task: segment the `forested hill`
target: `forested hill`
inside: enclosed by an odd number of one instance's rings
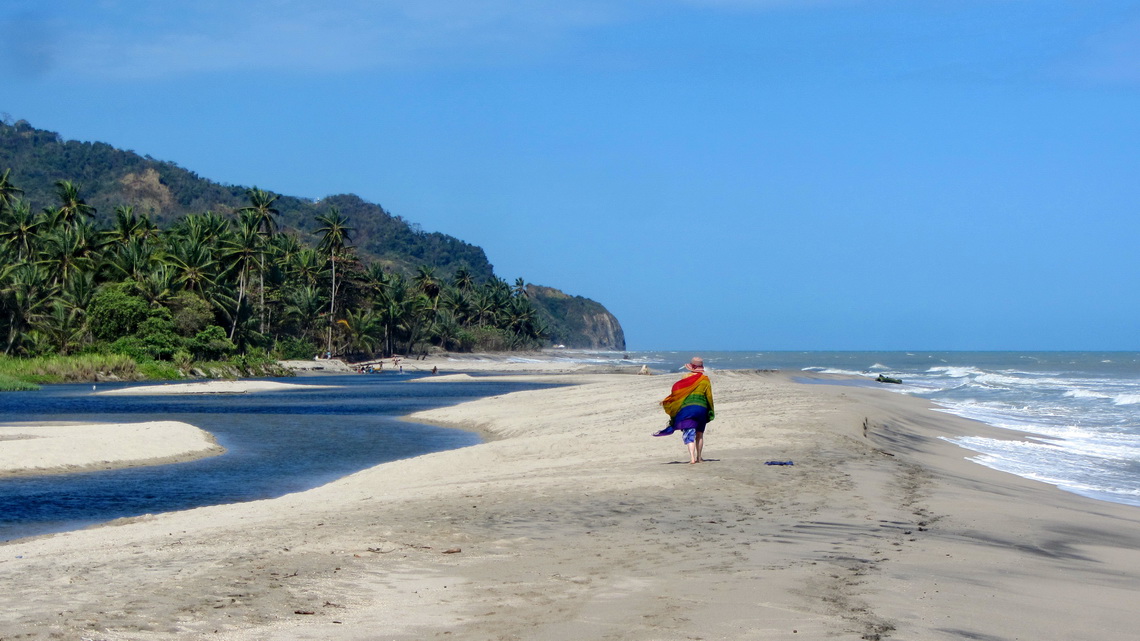
[[[67,180],[78,185],[81,197],[97,210],[96,223],[110,224],[116,206],[127,205],[164,227],[186,214],[210,211],[225,215],[247,205],[247,187],[221,184],[201,177],[173,163],[118,149],[106,143],[63,140],[58,133],[34,128],[24,120],[12,124],[0,123],[0,172],[11,168],[10,181],[23,189],[23,198],[37,208],[56,204],[56,181]],[[493,278],[493,269],[482,249],[445,234],[420,230],[405,220],[354,195],[336,195],[317,201],[281,195],[274,204],[280,213],[281,227],[308,236],[315,230],[315,217],[335,206],[348,218],[356,231],[353,242],[362,257],[380,262],[408,275],[421,265],[433,266],[441,276],[450,276],[463,266],[479,281]]]
[[[400,350],[410,353],[435,346],[447,349],[527,349],[550,344],[625,350],[624,337],[616,318],[596,302],[548,288],[528,286],[520,277],[513,287],[497,276],[482,249],[447,235],[428,232],[354,195],[336,195],[315,201],[213,182],[177,165],[100,143],[66,141],[58,134],[20,122],[0,122],[0,328],[5,354],[33,355],[101,348],[158,359],[202,357],[209,352],[193,341],[221,334],[229,354],[254,351],[310,353],[318,349],[363,357]],[[108,328],[86,311],[96,295],[146,301],[147,314]],[[166,326],[180,319],[187,303],[202,311],[196,321],[177,330]]]

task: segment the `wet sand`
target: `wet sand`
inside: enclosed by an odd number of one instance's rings
[[[801,384],[780,373],[712,372],[718,417],[708,428],[705,464],[690,466],[679,437],[650,437],[665,421],[658,404],[675,376],[578,376],[579,385],[514,393],[419,413],[413,420],[477,430],[492,438],[483,445],[380,465],[316,489],[276,499],[150,516],[0,546],[0,637],[123,639],[760,639],[1117,639],[1133,635],[1135,590],[1140,576],[1140,509],[1083,498],[973,464],[968,453],[938,437],[1001,432],[930,409],[923,401],[868,388]]]

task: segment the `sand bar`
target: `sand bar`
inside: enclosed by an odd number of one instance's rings
[[[210,434],[192,425],[173,421],[149,421],[137,423],[106,423],[74,424],[46,423],[18,425],[0,425],[0,477],[66,473],[161,464],[192,460],[220,454],[225,451]]]
[[[168,395],[191,394],[237,394],[253,392],[271,392],[326,388],[332,386],[324,385],[300,384],[261,380],[212,380],[189,383],[173,383],[133,386],[93,392],[98,395]]]
[[[873,389],[799,384],[782,374],[715,373],[717,420],[709,427],[706,463],[691,467],[678,437],[649,437],[664,422],[658,404],[674,377],[613,375],[575,386],[519,392],[416,414],[416,420],[476,429],[496,437],[483,445],[381,465],[313,490],[272,500],[163,514],[0,546],[0,630],[15,638],[299,640],[304,639],[936,639],[1119,639],[1135,633],[1135,588],[1140,580],[1140,510],[1079,497],[968,462],[969,454],[938,437],[1000,432],[932,410],[925,402]],[[769,460],[792,460],[793,466],[765,466]]]

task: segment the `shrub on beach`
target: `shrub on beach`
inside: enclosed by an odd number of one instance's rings
[[[184,378],[183,373],[172,363],[154,360],[139,362],[138,367],[140,372],[147,380],[172,380]]]
[[[186,343],[196,358],[203,360],[217,360],[230,355],[236,350],[236,346],[227,336],[224,329],[217,325],[209,325],[200,331]]]
[[[468,348],[462,351],[491,352],[507,351],[511,348],[511,336],[509,332],[498,328],[483,326],[461,332],[459,341],[462,346]]]
[[[125,283],[103,287],[93,298],[90,307],[87,311],[87,320],[93,336],[98,340],[114,340],[118,337],[133,334],[148,316],[149,308],[146,300],[128,293],[129,286]]]
[[[302,338],[292,337],[288,337],[279,341],[276,348],[279,357],[283,360],[305,360],[312,359],[314,355],[320,353],[321,349],[316,345],[310,341]]]

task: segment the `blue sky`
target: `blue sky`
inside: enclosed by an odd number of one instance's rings
[[[410,0],[286,1],[7,0],[0,9],[0,112],[77,140],[102,141],[178,164],[213,180],[315,199],[353,192],[407,219],[482,246],[501,277],[547,285],[600,301],[622,321],[630,349],[1140,349],[1140,0],[617,0]]]

